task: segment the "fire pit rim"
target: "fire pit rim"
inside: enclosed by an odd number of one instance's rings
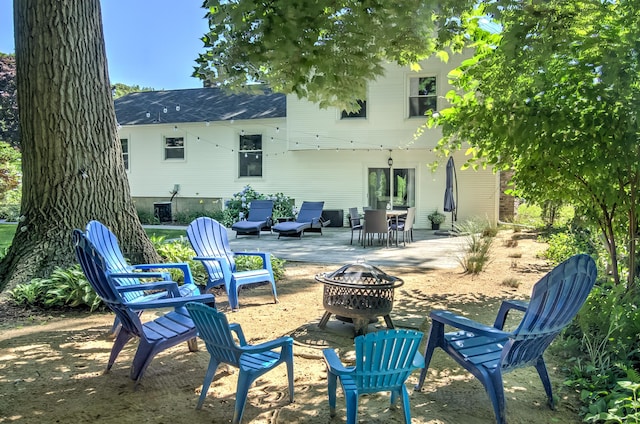
[[[370,287],[373,289],[394,289],[403,285],[404,281],[400,278],[388,274],[376,267],[367,263],[358,262],[358,263],[347,264],[332,272],[320,273],[315,275],[315,280],[324,284],[329,284],[336,285],[347,288],[352,288],[361,289],[364,287]],[[372,284],[366,284],[342,281],[332,278],[332,276],[343,274],[345,270],[356,265],[365,268],[370,268],[376,276],[380,276],[388,282]]]

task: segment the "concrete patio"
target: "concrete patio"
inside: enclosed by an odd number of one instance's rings
[[[301,238],[293,237],[278,237],[276,233],[263,232],[260,237],[254,236],[236,236],[234,231],[228,230],[231,249],[238,252],[247,251],[267,251],[279,258],[294,262],[344,264],[363,261],[376,266],[410,267],[428,269],[454,269],[460,267],[458,260],[463,250],[465,242],[465,237],[452,237],[435,235],[433,230],[414,230],[414,242],[406,244],[406,248],[400,241],[398,247],[375,244],[365,248],[357,242],[357,233],[355,233],[353,245],[350,244],[351,232],[349,228],[324,227],[323,233],[306,233]],[[162,225],[157,228],[185,228]]]

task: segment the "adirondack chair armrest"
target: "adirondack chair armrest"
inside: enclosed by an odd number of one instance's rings
[[[263,258],[263,260],[265,260],[270,257],[270,253],[268,252],[259,252],[255,251],[257,252],[234,252],[234,256],[259,256]]]
[[[234,252],[234,256],[258,256],[262,258],[263,264],[263,269],[266,269],[272,272],[271,261],[271,254],[268,252]]]
[[[460,316],[448,311],[442,310],[434,310],[429,314],[432,320],[445,325],[448,325],[460,330],[471,332],[477,335],[482,335],[494,338],[502,338],[507,339],[510,335],[510,334],[494,327],[479,323],[468,318]]]
[[[279,338],[262,343],[254,345],[247,345],[242,347],[242,351],[249,353],[260,353],[270,351],[277,348],[287,349],[292,349],[293,343],[293,339],[288,336],[284,336]]]
[[[125,292],[137,291],[154,290],[164,290],[168,292],[175,297],[181,297],[179,290],[177,282],[164,280],[156,282],[127,285],[122,286],[118,285],[115,287],[117,291],[122,293]],[[117,274],[110,274],[109,278],[119,278]]]
[[[230,322],[229,327],[231,331],[235,332],[239,340],[239,345],[242,346],[246,346],[247,344],[243,331],[239,323],[231,323]]]
[[[175,308],[182,307],[190,302],[197,302],[211,305],[215,305],[215,297],[211,294],[205,294],[199,295],[185,297],[171,298],[166,298],[143,302],[129,302],[125,305],[132,310],[143,310],[161,308],[168,308],[172,307]]]
[[[170,281],[170,277],[169,273],[165,272],[113,272],[108,275],[115,278],[126,278],[147,279],[158,279]]]
[[[137,269],[143,270],[154,269],[179,269],[183,272],[185,284],[193,284],[194,282],[190,267],[188,263],[160,263],[156,264],[143,264],[133,265],[132,268]]]
[[[498,313],[494,322],[494,327],[501,330],[503,329],[505,324],[508,313],[513,309],[523,312],[527,310],[529,303],[528,301],[514,300],[504,300],[502,303]]]
[[[328,349],[323,349],[323,356],[329,372],[336,375],[346,375],[352,373],[355,369],[355,367],[345,367],[334,350],[330,348],[326,348]]]

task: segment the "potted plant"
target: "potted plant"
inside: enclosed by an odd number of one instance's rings
[[[430,220],[431,224],[431,228],[434,230],[438,230],[440,226],[440,224],[444,222],[446,217],[443,213],[441,213],[436,209],[435,211],[428,215],[428,219]]]

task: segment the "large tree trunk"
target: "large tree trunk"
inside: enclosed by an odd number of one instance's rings
[[[12,246],[0,265],[0,289],[10,288],[33,278],[47,276],[55,266],[66,267],[76,263],[70,234],[73,228],[83,228],[90,219],[98,219],[110,227],[119,238],[125,252],[134,261],[144,260],[157,261],[157,256],[139,221],[132,201],[124,168],[107,68],[99,0],[14,0],[18,103],[20,108],[20,126],[22,138],[23,190],[20,220]]]

